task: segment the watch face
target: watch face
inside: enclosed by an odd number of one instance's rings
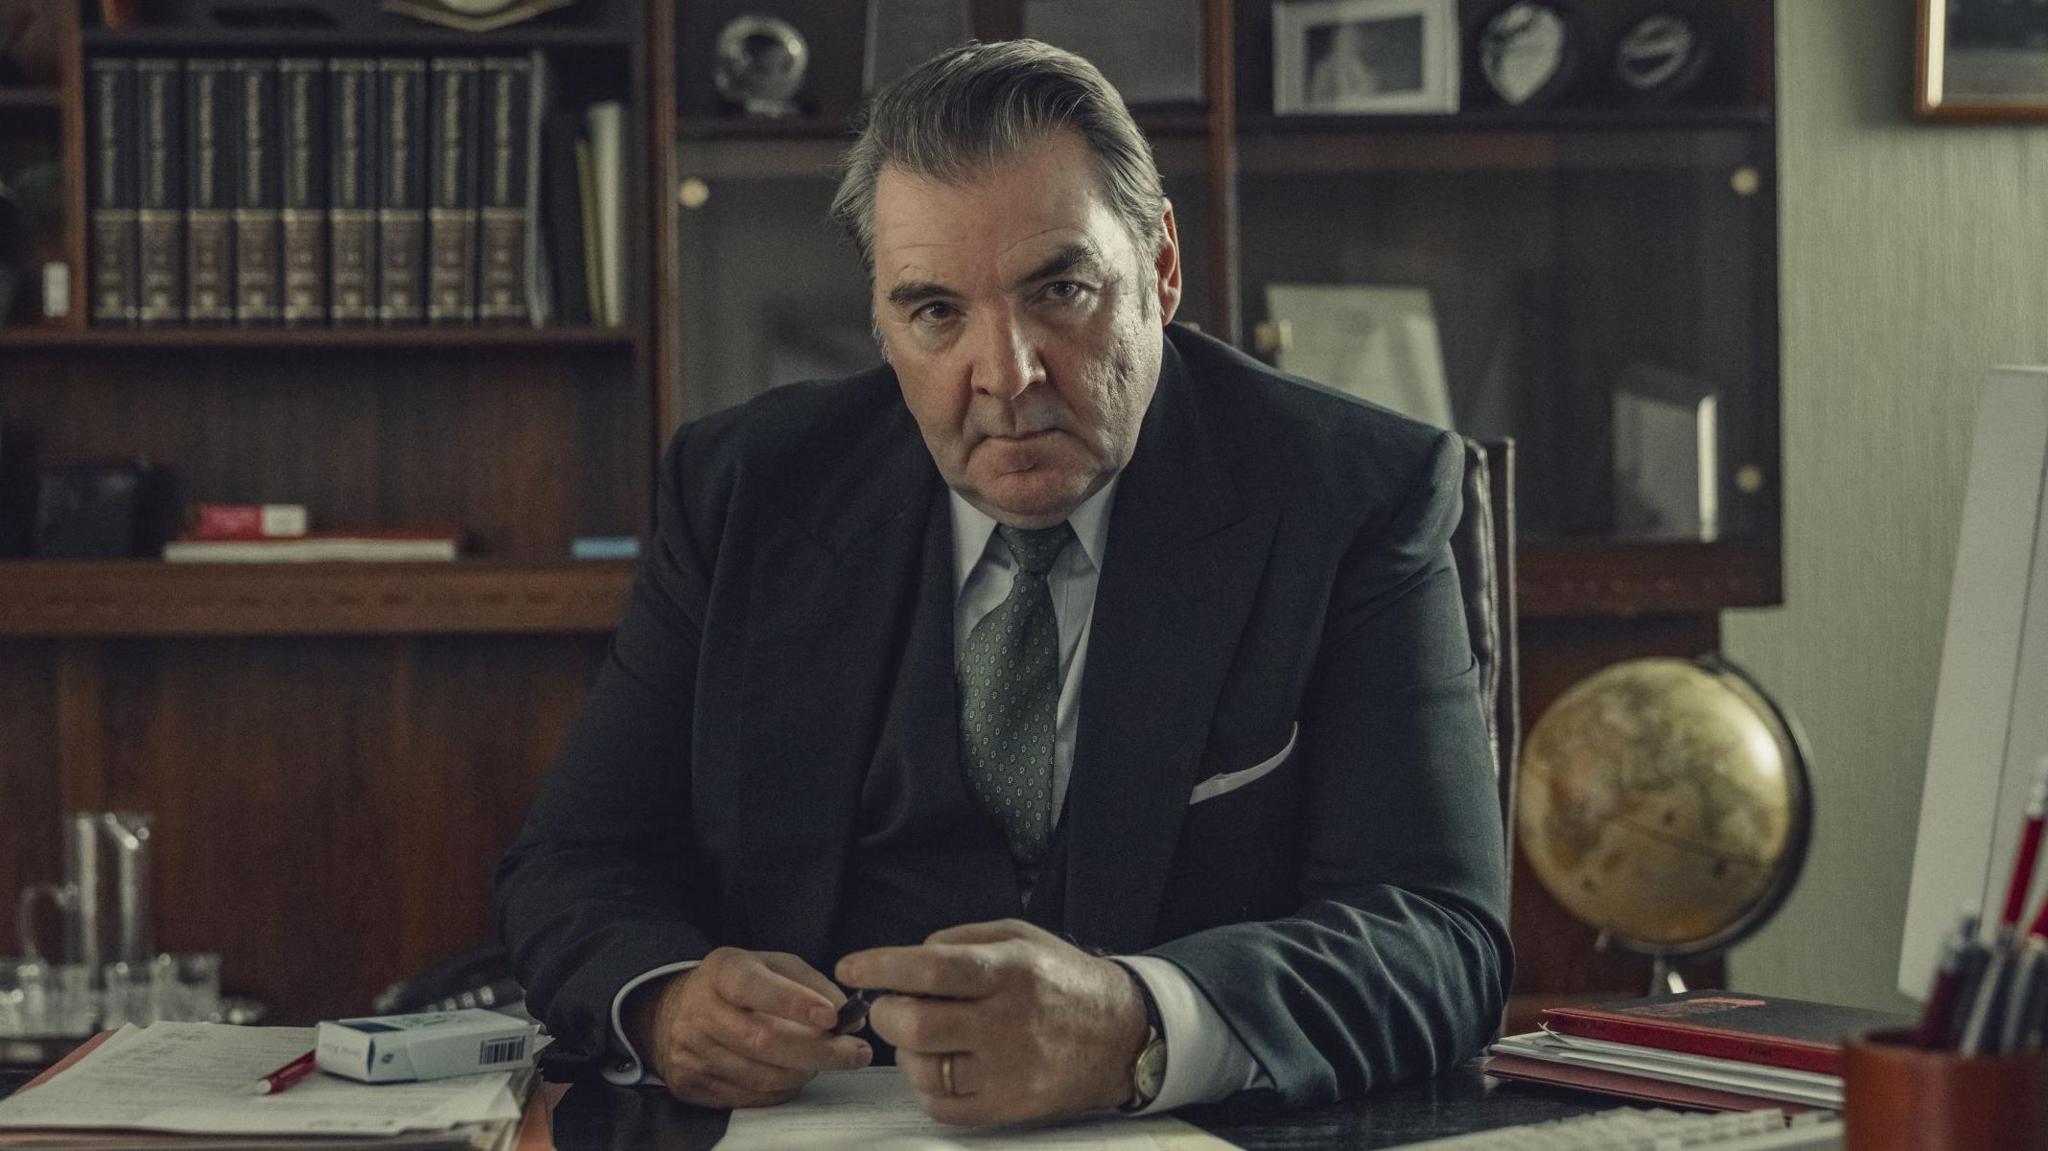
[[[1617,45],[1615,63],[1616,74],[1625,88],[1633,94],[1650,97],[1671,96],[1690,88],[1703,70],[1707,56],[1707,43],[1693,23],[1678,14],[1664,13],[1646,17],[1626,31]]]
[[[1507,105],[1520,106],[1545,102],[1559,93],[1568,81],[1574,50],[1572,29],[1562,11],[1538,0],[1520,0],[1497,13],[1485,23],[1480,36],[1480,70],[1489,86]]]

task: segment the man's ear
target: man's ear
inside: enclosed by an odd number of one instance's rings
[[[1167,201],[1163,214],[1161,235],[1155,256],[1154,265],[1160,310],[1160,321],[1162,328],[1173,321],[1183,294],[1182,277],[1176,220],[1171,202]]]

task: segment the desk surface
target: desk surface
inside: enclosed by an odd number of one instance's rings
[[[1549,1120],[1625,1105],[1627,1101],[1487,1078],[1474,1062],[1435,1079],[1388,1088],[1360,1101],[1253,1120],[1225,1118],[1203,1110],[1184,1112],[1183,1117],[1249,1151],[1305,1151],[1309,1149],[1397,1147],[1406,1143],[1505,1126]],[[558,1151],[708,1151],[724,1131],[725,1114],[687,1107],[658,1092],[581,1081],[564,1098],[554,1115],[554,1136]]]
[[[1435,1079],[1392,1087],[1359,1101],[1253,1120],[1231,1119],[1198,1108],[1182,1116],[1249,1151],[1305,1151],[1338,1148],[1386,1148],[1431,1138],[1561,1118],[1626,1105],[1628,1101],[1489,1078],[1480,1072],[1475,1061]],[[593,1080],[572,1087],[554,1114],[554,1135],[558,1151],[707,1151],[723,1133],[726,1114],[688,1107],[655,1090],[613,1087]],[[31,1073],[0,1072],[0,1098],[19,1086]]]

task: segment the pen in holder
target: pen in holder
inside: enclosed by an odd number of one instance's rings
[[[1850,1041],[1844,1049],[1844,1151],[1970,1151],[1982,1148],[2048,1151],[2048,1052],[2039,1051],[1971,1056],[1916,1046],[1912,1030],[1876,1031]]]

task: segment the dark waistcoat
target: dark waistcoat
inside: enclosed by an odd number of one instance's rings
[[[962,775],[953,635],[955,600],[950,507],[944,497],[932,500],[925,534],[919,598],[878,743],[865,775],[832,933],[830,961],[868,947],[915,944],[944,927],[1007,918],[1027,918],[1055,932],[1060,930],[1063,836],[1057,834],[1037,879],[1028,912],[1019,892],[1018,871],[995,824],[975,805]]]

